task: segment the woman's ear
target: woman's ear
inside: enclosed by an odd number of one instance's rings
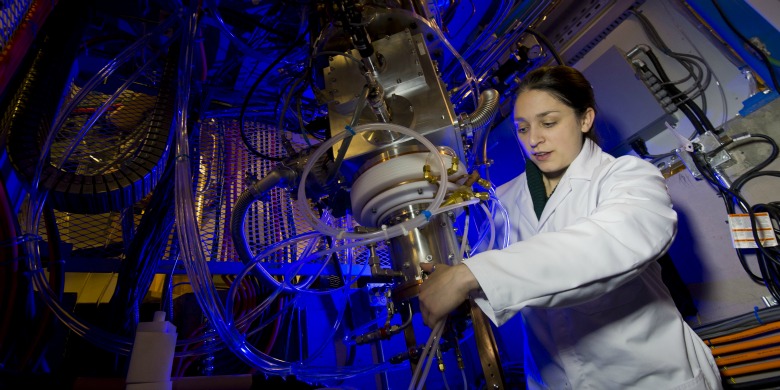
[[[581,133],[585,133],[589,132],[592,128],[594,122],[595,116],[595,111],[592,107],[588,107],[581,117]]]

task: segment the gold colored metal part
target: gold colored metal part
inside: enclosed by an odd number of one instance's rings
[[[464,185],[459,187],[455,190],[442,202],[442,206],[446,206],[455,204],[467,201],[476,198],[480,200],[488,200],[490,196],[489,193],[483,192],[474,192],[468,185]]]
[[[423,166],[423,178],[427,181],[432,184],[436,184],[438,182],[438,178],[431,173],[431,167],[428,163]]]
[[[487,189],[491,188],[492,184],[487,180],[483,178],[480,177],[477,181],[478,184],[482,187],[486,189]]]
[[[473,299],[469,299],[469,303],[473,326],[475,339],[486,382],[486,388],[498,390],[505,389],[503,371],[500,363],[497,345],[488,319],[484,313],[479,308]]]
[[[459,160],[457,156],[452,156],[451,161],[451,167],[447,170],[447,174],[450,175],[457,173],[459,166]]]

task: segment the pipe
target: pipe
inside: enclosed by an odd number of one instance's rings
[[[474,134],[474,143],[476,150],[477,165],[487,165],[487,143],[489,132],[489,124],[494,118],[498,111],[500,94],[494,89],[488,89],[481,92],[478,102],[478,106],[472,114],[461,114],[459,120],[459,126],[461,131],[470,134]]]
[[[494,118],[498,110],[499,99],[500,95],[495,89],[488,89],[481,92],[478,102],[478,106],[474,112],[468,117],[471,126],[478,131],[484,129]]]
[[[234,205],[231,217],[230,225],[231,237],[237,254],[240,260],[246,264],[251,262],[253,257],[245,236],[243,226],[246,215],[252,203],[261,198],[268,191],[280,185],[288,185],[295,182],[297,175],[294,170],[280,165],[275,168],[266,176],[254,183],[241,194]]]

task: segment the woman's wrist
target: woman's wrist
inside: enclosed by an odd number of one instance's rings
[[[467,265],[462,263],[455,266],[458,271],[458,275],[457,280],[461,281],[461,286],[465,291],[467,295],[469,295],[474,292],[476,292],[481,288],[478,281]]]

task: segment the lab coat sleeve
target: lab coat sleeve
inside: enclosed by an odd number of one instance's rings
[[[588,181],[583,182],[581,191],[574,190],[569,196],[587,196],[595,200],[595,207],[588,213],[581,210],[568,210],[562,203],[555,212],[579,213],[584,215],[563,228],[554,232],[541,233],[514,243],[506,248],[479,253],[465,262],[479,282],[481,291],[473,297],[495,324],[500,325],[526,306],[541,307],[563,307],[587,302],[615,289],[640,274],[645,266],[659,257],[668,248],[676,232],[677,215],[672,206],[663,177],[653,165],[636,158],[619,158],[605,166]],[[573,178],[572,187],[578,185]]]

